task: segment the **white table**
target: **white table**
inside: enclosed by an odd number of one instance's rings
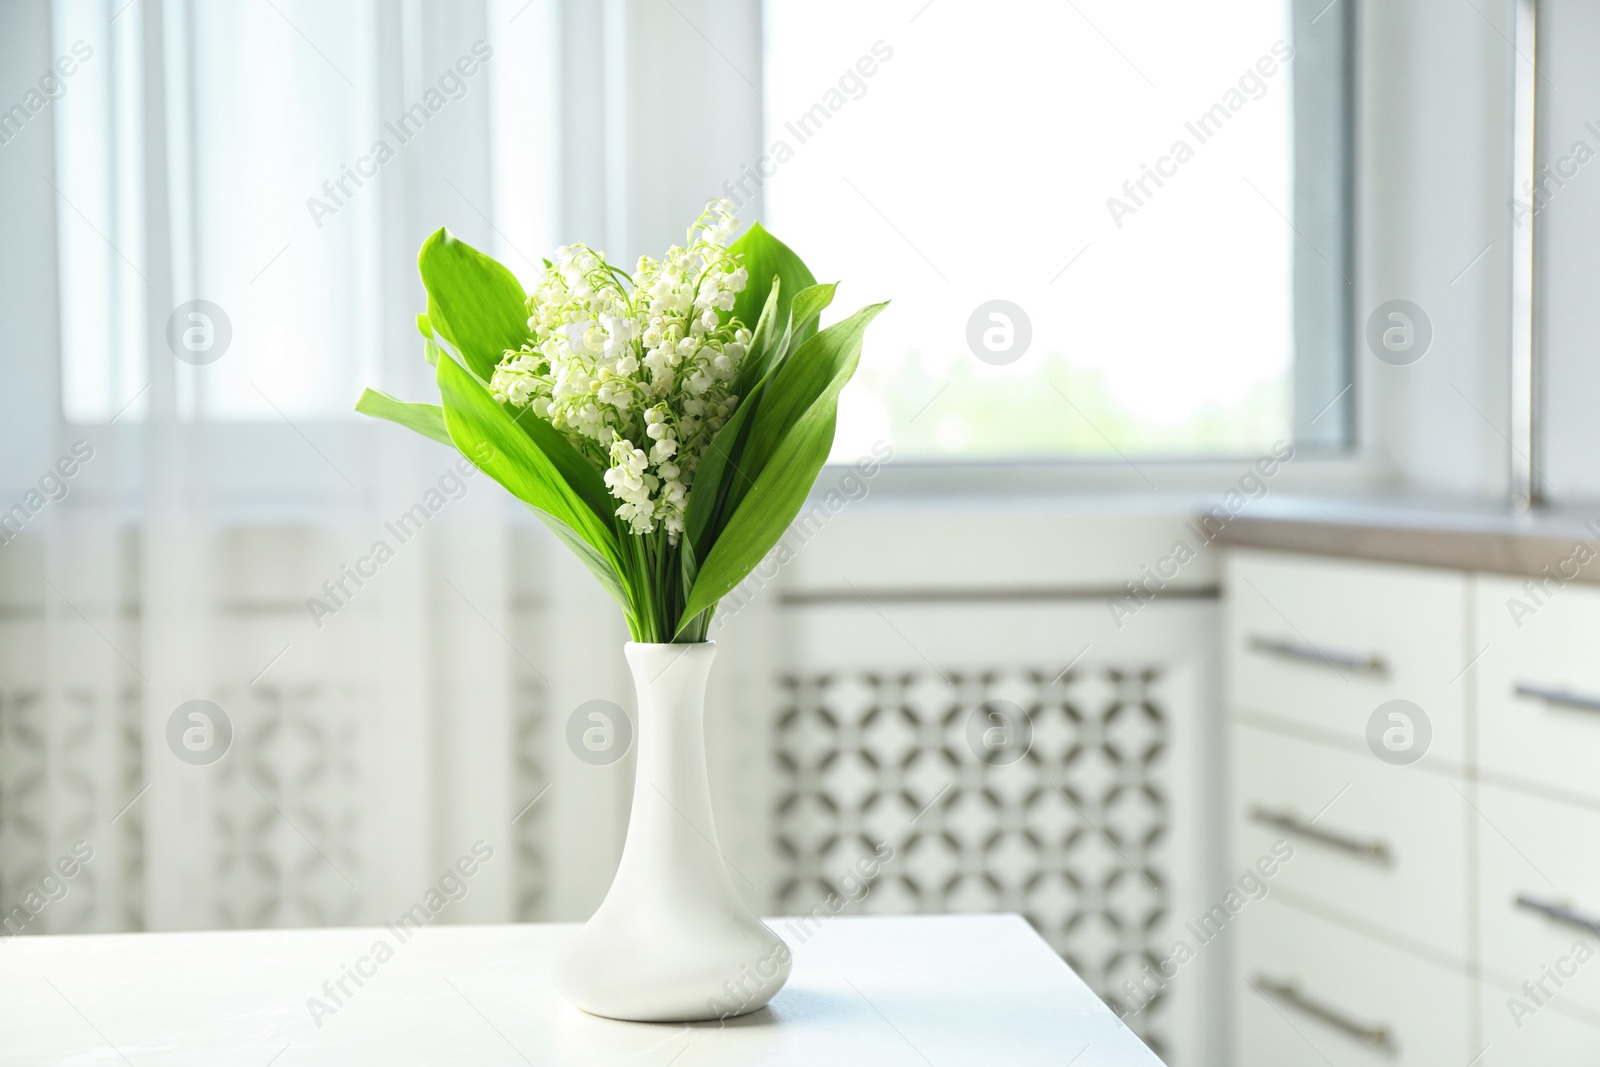
[[[401,945],[388,929],[335,929],[10,938],[0,946],[0,1064],[245,1067],[405,1067],[630,1064],[684,1067],[842,1064],[1028,1067],[1159,1067],[1159,1062],[1020,918],[1013,916],[831,918],[803,944],[777,919],[772,924],[795,948],[794,976],[768,1009],[719,1025],[624,1024],[584,1015],[561,1000],[548,977],[552,950],[573,927],[549,924],[426,928]],[[341,965],[355,965],[381,939],[391,946],[392,958],[362,964],[371,974],[330,1014],[315,1022],[306,1002],[341,976]]]

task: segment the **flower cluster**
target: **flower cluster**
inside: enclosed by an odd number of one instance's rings
[[[611,494],[621,502],[616,512],[636,535],[664,529],[674,545],[681,535],[687,495],[702,455],[740,400],[729,390],[750,340],[749,330],[730,313],[749,276],[727,244],[736,224],[729,201],[713,202],[689,230],[686,247],[672,247],[660,262],[643,256],[630,277],[606,262],[604,255],[584,245],[559,247],[527,301],[531,339],[518,350],[506,352],[490,383],[497,399],[548,420],[600,468]]]

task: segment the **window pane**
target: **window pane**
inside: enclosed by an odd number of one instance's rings
[[[1136,5],[1108,2],[896,5],[897,11],[840,0],[768,0],[766,71],[768,158],[735,198],[748,200],[760,182],[768,225],[805,255],[820,279],[844,279],[839,307],[893,298],[869,335],[860,373],[843,400],[835,459],[853,458],[885,438],[902,458],[1042,457],[1130,452],[1191,454],[1256,450],[1291,434],[1292,376],[1291,71],[1283,0],[1198,4],[1166,0]],[[979,359],[968,340],[975,311],[997,299],[1019,307],[1032,331],[1027,349],[1017,357],[1022,319],[977,317]]]

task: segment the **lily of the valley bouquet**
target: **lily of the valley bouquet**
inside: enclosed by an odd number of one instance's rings
[[[529,507],[577,554],[623,608],[634,640],[651,643],[704,641],[714,609],[773,548],[801,507],[832,447],[838,395],[856,369],[864,330],[884,304],[870,306],[824,329],[818,322],[836,287],[818,283],[797,255],[757,224],[729,245],[736,223],[729,202],[712,203],[690,229],[685,247],[671,247],[660,261],[643,256],[630,275],[584,244],[558,248],[528,294],[508,268],[441,230],[424,242],[418,261],[429,304],[417,321],[440,390],[441,405],[407,403],[369,389],[356,410],[396,422],[455,448]]]

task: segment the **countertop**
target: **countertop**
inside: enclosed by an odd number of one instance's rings
[[[401,943],[389,928],[12,937],[0,943],[0,1064],[33,1067],[54,1063],[282,1067],[419,1067],[622,1063],[682,1067],[833,1064],[1160,1067],[1159,1062],[1019,916],[832,917],[803,929],[770,919],[796,952],[792,979],[767,1008],[724,1024],[627,1024],[584,1015],[561,1000],[548,975],[553,950],[574,927],[552,924],[423,927]],[[348,966],[367,973],[360,985],[345,977],[345,995],[329,994]],[[377,943],[390,945],[390,955],[378,963]]]
[[[1579,566],[1589,560],[1600,560],[1600,512],[1535,511],[1524,515],[1489,509],[1394,502],[1270,497],[1245,503],[1223,523],[1226,508],[1216,511],[1209,530],[1218,544],[1534,577],[1548,573],[1564,580],[1600,582],[1600,562]]]

